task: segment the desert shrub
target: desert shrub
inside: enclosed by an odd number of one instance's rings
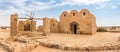
[[[6,29],[6,27],[1,27],[1,29]]]
[[[104,28],[99,28],[98,27],[97,32],[106,32],[108,31]]]

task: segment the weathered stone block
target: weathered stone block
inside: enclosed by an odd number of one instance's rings
[[[48,18],[44,18],[43,21],[43,29],[44,27],[43,31],[44,29],[43,33],[48,34],[46,33],[50,33],[50,19]]]
[[[11,36],[17,35],[17,28],[18,18],[18,14],[15,14],[11,15],[11,23],[10,21],[11,27],[10,26],[11,29]]]
[[[43,32],[43,26],[39,26],[37,30],[39,32]]]
[[[24,31],[24,21],[19,21],[18,27],[18,31]]]

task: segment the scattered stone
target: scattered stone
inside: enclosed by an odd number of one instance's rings
[[[14,52],[14,50],[10,44],[6,42],[2,41],[4,42],[0,42],[0,46],[1,46],[6,50],[9,52]]]

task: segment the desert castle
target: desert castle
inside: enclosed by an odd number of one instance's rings
[[[82,9],[79,13],[77,10],[73,10],[70,12],[65,11],[61,13],[63,14],[60,15],[60,20],[58,21],[54,18],[51,19],[46,17],[44,18],[35,18],[31,17],[25,21],[18,21],[18,19],[22,19],[18,17],[18,14],[15,14],[11,15],[11,23],[10,21],[11,27],[11,35],[15,35],[20,31],[32,31],[32,32],[36,31],[41,32],[41,31],[45,33],[45,34],[50,33],[61,33],[76,34],[94,34],[96,32],[97,28],[96,23],[96,19],[94,15],[88,10],[86,9]],[[43,20],[43,26],[39,26],[36,30],[36,22],[33,20]]]

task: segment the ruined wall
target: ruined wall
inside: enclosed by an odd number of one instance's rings
[[[43,32],[43,26],[39,26],[37,30],[39,32]]]
[[[26,20],[24,24],[24,31],[30,31],[31,29],[30,27],[31,25],[30,26],[31,22],[30,20]]]
[[[59,29],[58,25],[58,21],[55,19],[53,17],[50,21],[50,32],[56,33],[59,32],[58,27]]]
[[[33,31],[31,32],[36,31],[36,22],[35,21],[27,20],[24,22],[24,31]]]
[[[11,17],[11,21],[10,19],[11,23],[10,21],[11,27],[10,26],[11,29],[11,33],[10,31],[11,36],[17,35],[17,28],[18,18],[18,14],[12,14]]]
[[[24,31],[24,21],[19,21],[18,26],[18,31]]]
[[[43,20],[43,31],[45,34],[50,33],[50,19],[45,17]]]
[[[96,23],[95,16],[92,14],[86,9],[82,9],[79,13],[77,10],[73,10],[69,13],[66,11],[65,11],[61,14],[60,19],[59,25],[60,29],[59,28],[60,32],[65,33],[79,34],[94,34],[96,31]],[[78,30],[73,30],[76,29]]]

